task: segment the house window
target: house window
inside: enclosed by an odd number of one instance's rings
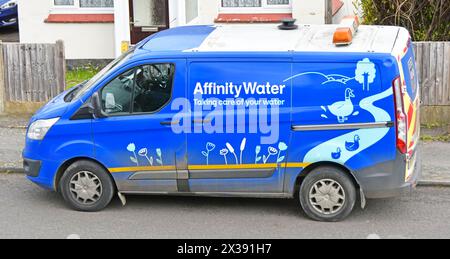
[[[228,13],[271,13],[292,12],[292,0],[221,0],[221,12]]]
[[[222,7],[262,7],[262,0],[222,0]]]
[[[186,11],[186,23],[188,23],[192,21],[196,18],[198,17],[198,0],[187,0],[185,1]]]
[[[54,5],[57,7],[70,7],[89,8],[113,8],[114,6],[114,1],[112,0],[54,0]]]
[[[271,5],[288,5],[290,4],[290,0],[267,0],[267,4],[270,6]]]
[[[49,16],[45,20],[46,23],[114,23],[114,0],[53,0],[54,5],[50,12]]]
[[[74,4],[74,0],[54,0],[54,5],[57,6],[73,6]]]

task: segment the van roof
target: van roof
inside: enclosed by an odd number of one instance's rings
[[[333,34],[340,25],[300,25],[297,30],[279,30],[276,24],[248,24],[246,25],[189,26],[179,27],[167,30],[156,34],[148,38],[138,45],[139,49],[155,52],[161,51],[168,52],[174,51],[191,52],[284,52],[288,51],[305,52],[358,52],[391,53],[393,49],[398,35],[401,28],[392,26],[367,26],[361,25],[353,40],[353,44],[346,46],[337,46],[333,44]]]

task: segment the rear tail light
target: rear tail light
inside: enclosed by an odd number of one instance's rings
[[[403,154],[407,154],[407,142],[408,126],[407,118],[404,107],[403,96],[404,92],[402,86],[401,78],[397,77],[393,82],[393,87],[395,99],[396,119],[397,144],[398,150]]]

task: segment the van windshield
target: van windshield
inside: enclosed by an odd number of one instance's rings
[[[71,100],[73,100],[77,99],[81,97],[89,91],[95,86],[97,82],[101,81],[104,77],[108,75],[110,71],[111,71],[116,67],[120,66],[122,64],[127,61],[132,54],[134,50],[130,50],[130,51],[124,54],[115,60],[113,61],[104,68],[97,74],[83,85],[76,93]]]

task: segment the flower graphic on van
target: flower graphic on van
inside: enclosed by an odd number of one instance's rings
[[[278,146],[279,152],[278,151],[277,163],[280,163],[284,161],[285,160],[285,156],[281,156],[282,152],[287,151],[288,147],[286,143],[282,142],[280,142]]]
[[[240,164],[244,163],[243,162],[243,152],[245,149],[247,140],[248,139],[244,138],[241,143],[240,148]]]
[[[138,153],[140,155],[138,156],[145,157],[151,166],[153,166],[153,157],[149,157],[148,154],[148,149],[146,148],[141,149]]]
[[[208,142],[206,146],[207,151],[210,152],[211,152],[215,149],[216,145],[212,143]]]
[[[134,143],[130,143],[127,147],[127,149],[128,151],[133,153],[134,156],[132,157],[130,157],[130,159],[133,163],[137,164],[138,167],[139,165],[139,163],[138,158],[136,152],[136,145]]]
[[[260,156],[259,155],[261,151],[261,146],[259,145],[257,145],[255,149],[256,156],[255,157],[255,164],[257,164],[260,160],[261,162],[262,157]]]
[[[273,147],[268,147],[268,154],[267,156],[263,156],[264,158],[264,164],[266,164],[271,156],[277,155],[279,153],[277,149]]]
[[[225,163],[227,165],[228,165],[227,156],[229,152],[228,149],[223,149],[220,151],[220,155],[224,157]]]
[[[371,62],[368,58],[366,58],[357,63],[357,67],[355,71],[355,80],[362,84],[363,84],[363,90],[371,91],[370,90],[370,84],[374,82],[374,80],[376,77],[376,71],[375,64]]]
[[[288,148],[289,147],[285,144],[287,143],[281,142],[280,142],[278,146],[280,151],[286,151]]]
[[[130,143],[127,147],[127,150],[131,152],[135,152],[136,151],[136,147],[134,143]]]
[[[209,165],[209,156],[210,152],[212,152],[216,147],[217,146],[213,143],[209,142],[206,145],[206,151],[202,151],[203,156],[207,157],[206,158],[206,164]]]
[[[156,149],[157,156],[158,158],[156,160],[158,164],[162,166],[164,165],[163,163],[162,154],[162,150],[159,148]]]
[[[235,158],[236,164],[239,164],[238,158],[233,147],[230,143],[226,143],[226,146],[227,148],[230,152],[231,153],[233,154]]]

